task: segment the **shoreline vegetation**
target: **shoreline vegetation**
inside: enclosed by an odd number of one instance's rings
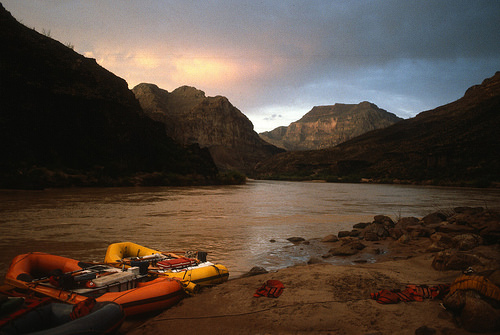
[[[357,175],[353,176],[313,176],[307,175],[303,176],[299,175],[271,175],[264,178],[260,177],[256,179],[282,181],[308,181],[317,182],[340,183],[359,183],[382,184],[414,185],[429,186],[460,187],[489,188],[500,188],[500,183],[486,178],[471,180],[462,180],[434,179],[422,180],[410,179],[388,178],[376,179],[378,178],[365,178]]]
[[[120,187],[143,186],[194,186],[217,185],[240,185],[246,183],[246,176],[238,171],[228,171],[220,172],[213,176],[205,176],[197,173],[183,174],[168,172],[139,172],[132,174],[121,174],[115,175],[102,172],[102,169],[95,169],[94,171],[62,170],[53,170],[42,167],[33,166],[32,168],[18,171],[14,174],[1,178],[0,183],[0,188],[9,189],[39,190],[47,188],[93,187]]]
[[[453,209],[432,213],[422,218],[402,217],[394,221],[386,215],[377,215],[372,222],[355,224],[351,231],[342,231],[337,234],[322,237],[321,242],[330,246],[329,253],[322,255],[312,255],[307,263],[271,272],[261,268],[254,268],[244,275],[185,299],[176,306],[153,317],[130,320],[123,325],[120,334],[157,334],[163,331],[212,334],[363,334],[367,335],[398,334],[497,334],[500,329],[500,213],[499,208],[458,207]],[[389,292],[408,291],[409,287],[441,287],[441,294],[433,298],[416,294],[408,301],[393,300],[392,303],[384,304],[373,298],[385,290]],[[268,280],[280,280],[285,288],[278,298],[258,297],[252,296]],[[306,249],[310,242],[300,237],[293,237],[288,240]],[[344,265],[334,265],[323,261],[333,256],[345,260]]]
[[[336,176],[324,176],[276,175],[264,177],[250,176],[235,170],[222,171],[213,176],[206,176],[194,173],[188,174],[183,174],[168,172],[139,172],[127,175],[113,175],[102,173],[101,168],[94,171],[62,170],[54,170],[43,167],[34,166],[28,169],[20,170],[15,173],[4,177],[0,182],[0,189],[14,189],[37,190],[48,188],[93,187],[120,187],[143,186],[196,186],[219,185],[240,185],[245,184],[247,180],[263,180],[301,182],[350,183],[379,184],[413,185],[426,186],[459,187],[488,188],[500,188],[500,183],[484,180],[451,181],[438,179],[428,180],[396,179],[382,179],[364,178],[357,176],[340,177]]]

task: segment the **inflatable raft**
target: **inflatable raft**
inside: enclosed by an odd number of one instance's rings
[[[229,276],[228,270],[225,266],[207,261],[205,252],[199,252],[195,253],[194,257],[180,256],[176,254],[167,252],[163,252],[145,247],[131,242],[112,243],[108,248],[105,257],[104,262],[110,265],[121,267],[122,266],[132,266],[147,267],[148,272],[160,275],[181,280],[184,286],[189,293],[193,293],[197,286],[209,286],[219,284],[228,280]]]
[[[113,333],[120,327],[123,322],[125,317],[122,308],[118,304],[111,302],[105,302],[97,303],[90,297],[91,305],[88,301],[84,301],[79,305],[73,305],[55,302],[50,302],[48,298],[39,298],[28,296],[14,296],[0,302],[0,308],[3,308],[5,304],[10,305],[8,313],[0,314],[0,334],[29,334],[46,335],[81,334],[108,334]],[[12,308],[15,304],[17,308]]]
[[[97,302],[114,302],[121,305],[126,316],[169,308],[182,299],[185,295],[182,285],[179,280],[175,280],[167,277],[159,277],[155,279],[151,276],[140,272],[139,268],[133,267],[124,270],[104,265],[96,265],[85,263],[72,259],[44,253],[29,253],[16,256],[11,263],[5,278],[5,283],[23,289],[30,290],[66,303],[75,304],[79,303],[90,297],[95,298]]]

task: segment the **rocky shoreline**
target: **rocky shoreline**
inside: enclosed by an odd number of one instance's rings
[[[262,269],[254,269],[245,276],[206,290],[193,297],[183,300],[180,304],[135,328],[123,328],[122,333],[139,334],[157,334],[164,330],[211,334],[380,334],[470,334],[475,333],[498,334],[500,329],[500,211],[481,208],[459,207],[447,212],[434,212],[422,218],[400,218],[395,221],[384,215],[377,215],[372,222],[354,225],[352,230],[324,237],[321,242],[330,246],[328,253],[311,258],[308,264],[284,269],[269,273]],[[407,293],[410,287],[439,287],[443,291],[434,297],[421,295],[402,300],[398,298],[385,305],[373,297],[382,291]],[[254,291],[269,279],[281,281],[286,286],[280,298],[253,297]],[[350,259],[353,265],[332,265],[324,261],[333,257]],[[306,246],[310,241],[292,237],[291,242]],[[365,261],[369,257],[374,263]]]

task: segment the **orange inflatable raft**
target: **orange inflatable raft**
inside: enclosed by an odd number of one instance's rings
[[[91,264],[64,257],[43,253],[35,252],[16,256],[11,263],[4,282],[19,288],[30,290],[67,303],[76,304],[92,296],[97,302],[111,301],[121,305],[126,316],[169,308],[181,300],[185,294],[180,281],[166,277],[153,278],[146,273],[140,273],[139,268],[133,267],[126,269],[120,269],[104,265]]]

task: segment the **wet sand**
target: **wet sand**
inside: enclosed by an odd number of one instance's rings
[[[453,315],[442,306],[442,299],[427,299],[423,301],[401,302],[394,304],[381,304],[372,299],[370,294],[385,289],[403,289],[409,284],[424,285],[450,284],[462,271],[437,271],[431,266],[435,253],[426,251],[431,243],[430,238],[419,238],[404,244],[390,239],[372,242],[362,242],[367,246],[361,253],[348,257],[354,261],[365,258],[365,253],[377,254],[377,250],[389,251],[378,255],[375,263],[357,263],[353,265],[336,265],[320,263],[297,266],[254,276],[234,279],[215,287],[205,289],[194,297],[186,298],[177,305],[146,321],[140,320],[128,321],[123,326],[119,333],[136,335],[181,333],[194,334],[391,334],[473,334],[460,327]],[[279,298],[253,297],[254,292],[269,279],[280,280],[286,287]],[[495,261],[486,266],[490,268],[498,262],[500,251],[498,244],[491,246],[482,246],[480,252]],[[500,274],[498,266],[496,273]]]

